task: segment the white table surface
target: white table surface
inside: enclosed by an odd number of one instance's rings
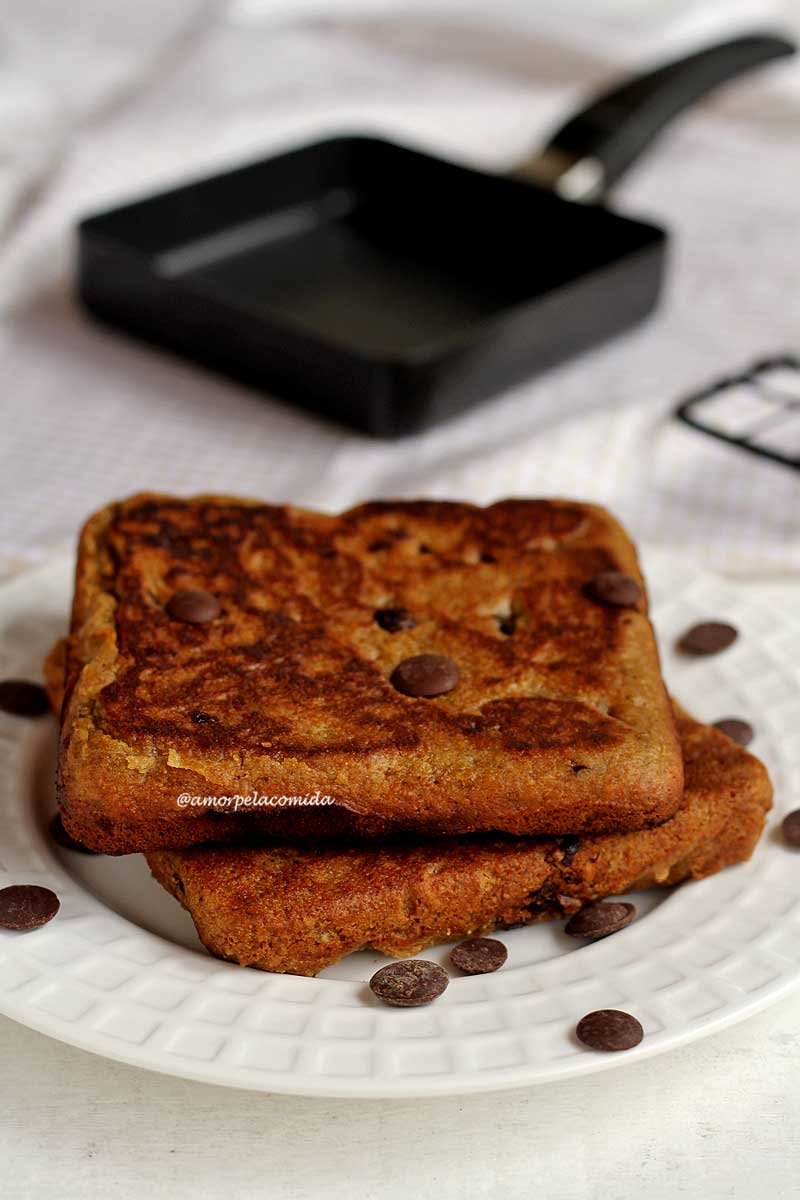
[[[737,1027],[654,1060],[555,1085],[478,1097],[403,1102],[306,1100],[233,1091],[149,1074],[68,1048],[0,1018],[0,1059],[4,1066],[0,1176],[13,1200],[165,1197],[295,1198],[351,1200],[355,1197],[473,1197],[628,1200],[632,1197],[783,1200],[800,1195],[800,1160],[797,1135],[800,1064],[800,1000],[789,1000]]]
[[[800,475],[741,457],[674,424],[668,414],[680,394],[761,355],[800,345],[798,194],[800,175],[800,70],[782,65],[717,97],[681,122],[618,190],[620,208],[664,220],[675,232],[669,287],[656,320],[432,433],[397,445],[371,444],[85,324],[69,297],[71,228],[79,213],[329,130],[362,125],[501,171],[568,112],[588,78],[748,23],[800,25],[795,0],[512,0],[489,7],[474,0],[398,4],[387,0],[141,0],[133,6],[93,0],[5,0],[0,19],[0,355],[0,573],[10,573],[70,538],[92,508],[134,489],[224,490],[335,508],[369,496],[421,492],[486,500],[507,493],[577,495],[609,504],[637,536],[759,585],[778,579],[785,604],[800,597]],[[546,1088],[451,1101],[334,1103],[237,1093],[153,1075],[94,1058],[1,1019],[0,1197],[181,1197],[496,1196],[618,1200],[686,1196],[780,1199],[800,1195],[800,995],[728,1032],[645,1063]]]

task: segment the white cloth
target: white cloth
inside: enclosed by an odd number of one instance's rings
[[[765,353],[798,347],[800,292],[797,288],[800,68],[780,63],[717,96],[678,123],[617,190],[618,208],[664,222],[673,231],[672,260],[664,303],[648,324],[427,434],[398,444],[376,444],[90,325],[76,309],[70,291],[73,229],[77,216],[196,173],[210,171],[331,130],[367,128],[499,171],[522,157],[578,100],[588,84],[612,73],[632,51],[616,52],[612,35],[627,27],[640,59],[653,59],[664,47],[735,31],[755,11],[800,22],[793,4],[668,4],[663,0],[597,5],[571,0],[532,11],[520,1],[494,7],[491,26],[474,0],[438,5],[307,1],[302,5],[241,0],[226,6],[194,0],[144,0],[131,8],[88,0],[6,0],[0,42],[11,67],[5,103],[4,145],[21,136],[0,171],[0,357],[5,383],[0,409],[4,501],[0,513],[0,569],[72,537],[81,518],[111,497],[144,487],[189,491],[213,488],[335,508],[375,495],[428,493],[486,500],[509,493],[574,495],[604,501],[628,523],[637,538],[663,543],[730,572],[768,574],[800,571],[797,473],[738,453],[677,425],[669,411],[682,393]]]

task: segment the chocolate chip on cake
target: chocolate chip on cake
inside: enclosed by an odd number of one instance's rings
[[[0,710],[16,716],[37,717],[45,714],[50,709],[46,691],[41,685],[29,681],[17,679],[0,680]]]
[[[55,916],[61,906],[58,897],[50,889],[35,885],[14,885],[0,889],[0,927],[11,930],[30,930],[43,926]]]
[[[186,623],[199,624],[211,622],[219,616],[221,611],[221,605],[215,596],[203,590],[197,589],[181,589],[173,594],[166,606],[166,610],[172,618]]]
[[[620,1010],[598,1010],[585,1015],[577,1025],[576,1034],[579,1040],[591,1049],[602,1051],[623,1051],[633,1048],[641,1042],[644,1035],[643,1027],[636,1018]]]
[[[389,1005],[403,1007],[411,1007],[430,1003],[444,992],[449,982],[447,974],[438,964],[425,960],[416,960],[412,959],[391,964],[377,971],[370,981],[370,988],[377,997]]]
[[[565,931],[568,935],[578,938],[602,938],[620,930],[632,922],[636,914],[635,906],[626,902],[597,902],[585,906],[572,916],[565,926]]]
[[[415,617],[408,609],[401,607],[386,607],[375,610],[374,619],[379,626],[386,631],[392,633],[415,628],[417,623]]]
[[[559,843],[562,853],[562,866],[567,867],[571,866],[574,859],[580,848],[580,839],[572,835],[567,835],[561,839]]]
[[[585,594],[600,604],[613,607],[633,608],[637,606],[642,597],[642,588],[636,580],[622,572],[611,570],[600,573],[593,577],[584,587]]]
[[[714,728],[725,734],[739,745],[745,747],[750,744],[756,734],[753,728],[748,722],[738,718],[727,718],[714,722]]]
[[[458,667],[452,660],[444,656],[433,654],[421,654],[406,659],[399,663],[390,676],[390,682],[399,692],[411,697],[423,697],[430,698],[450,692],[457,686],[460,676]]]
[[[790,845],[800,847],[800,808],[791,812],[783,819],[782,826],[782,830],[784,838]]]
[[[732,625],[722,622],[711,621],[697,624],[686,631],[679,641],[678,645],[681,650],[694,655],[705,655],[717,653],[727,648],[737,639],[738,631]]]
[[[465,974],[474,975],[495,972],[507,961],[507,950],[504,944],[495,938],[475,937],[464,941],[454,948],[450,955],[450,962]]]
[[[71,836],[65,828],[62,821],[61,815],[57,812],[52,819],[49,826],[50,835],[55,842],[61,846],[70,850],[88,855],[94,855],[97,853],[92,850],[76,839]]]

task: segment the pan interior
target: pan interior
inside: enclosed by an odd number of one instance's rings
[[[250,212],[239,203],[236,220],[211,226],[204,220],[202,234],[166,247],[157,259],[157,270],[231,306],[298,329],[316,338],[374,357],[405,355],[465,339],[496,317],[610,261],[625,250],[624,227],[637,224],[558,200],[544,192],[446,163],[390,144],[361,138],[321,144],[272,162],[273,178],[253,179]]]
[[[321,339],[377,354],[406,351],[424,343],[443,340],[514,303],[518,297],[501,270],[492,278],[450,268],[432,255],[418,254],[396,237],[385,214],[357,193],[340,190],[322,199],[262,219],[221,238],[211,238],[177,250],[161,267],[171,274],[188,276],[194,285],[274,320],[290,322]]]

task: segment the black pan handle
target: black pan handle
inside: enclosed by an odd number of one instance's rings
[[[782,37],[755,33],[715,45],[635,77],[597,96],[589,105],[559,129],[539,155],[516,170],[513,176],[550,188],[566,198],[586,202],[596,201],[614,184],[672,118],[715,87],[771,59],[793,54],[796,46]]]

